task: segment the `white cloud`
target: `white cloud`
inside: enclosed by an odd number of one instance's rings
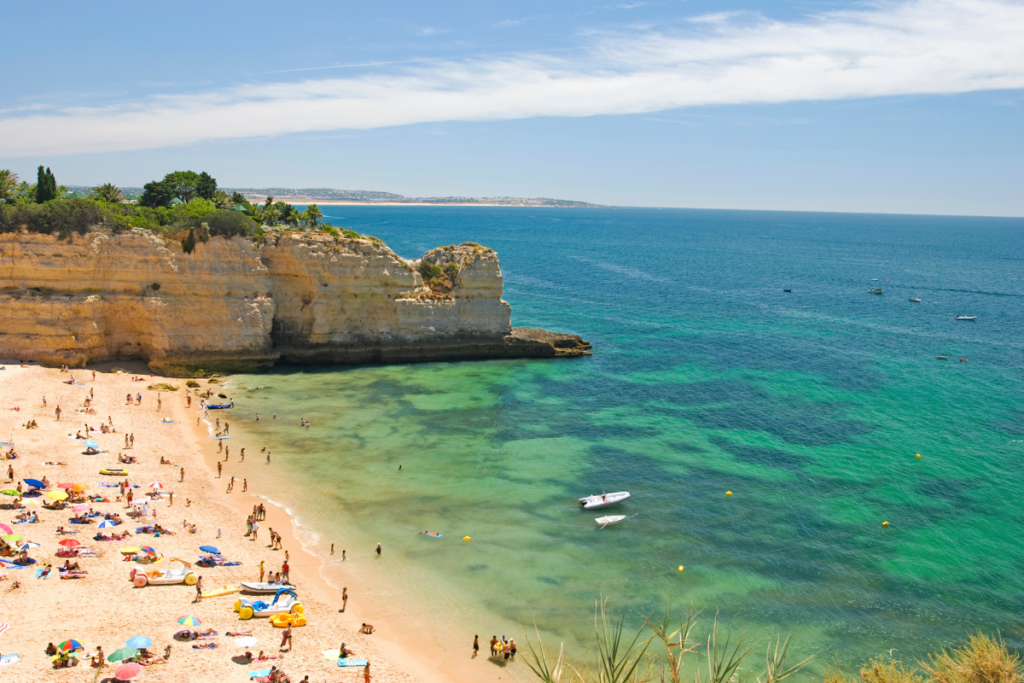
[[[648,113],[698,105],[760,103],[1024,88],[1024,4],[1019,0],[920,0],[912,2],[874,5],[871,9],[835,11],[792,23],[762,19],[694,24],[689,34],[634,32],[595,35],[587,48],[571,57],[536,54],[431,62],[380,75],[250,84],[220,91],[158,96],[102,106],[71,106],[49,111],[0,115],[0,156],[19,156],[151,148],[206,140],[267,136],[298,132],[373,128],[430,122],[495,120],[548,116],[580,116]]]

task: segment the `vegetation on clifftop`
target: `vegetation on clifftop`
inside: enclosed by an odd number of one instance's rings
[[[381,240],[323,222],[321,210],[314,204],[301,212],[291,205],[268,198],[264,204],[253,204],[237,193],[230,195],[217,188],[217,181],[206,172],[176,171],[145,185],[143,193],[134,201],[129,201],[122,190],[110,183],[94,187],[87,197],[71,197],[64,186],[58,186],[51,169],[40,166],[35,184],[20,182],[16,174],[8,170],[0,170],[0,233],[26,231],[31,233],[54,234],[61,240],[96,230],[122,231],[138,227],[160,233],[179,233],[188,229],[188,236],[180,241],[184,253],[192,253],[197,245],[215,236],[261,239],[269,231],[287,230],[322,233],[338,239],[366,239],[377,245],[384,245]]]

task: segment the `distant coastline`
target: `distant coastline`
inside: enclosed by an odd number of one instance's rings
[[[445,197],[409,197],[387,192],[322,188],[291,188],[270,187],[266,188],[219,188],[228,193],[237,193],[256,204],[271,195],[277,201],[293,205],[364,205],[387,206],[485,206],[490,207],[513,206],[520,207],[607,208],[602,205],[572,200],[548,198],[451,196]],[[72,196],[88,196],[92,188],[85,186],[66,186]],[[134,199],[142,195],[144,188],[124,187],[122,191],[127,199]]]

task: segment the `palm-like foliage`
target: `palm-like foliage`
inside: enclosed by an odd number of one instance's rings
[[[10,170],[0,170],[0,201],[11,201],[17,193],[18,187],[18,176]]]
[[[305,214],[305,218],[314,228],[316,225],[318,220],[324,216],[316,204],[312,204],[307,207]]]
[[[125,197],[121,189],[110,183],[108,183],[92,188],[89,196],[91,198],[111,203],[120,203],[125,201]]]
[[[214,195],[213,200],[212,200],[218,209],[225,210],[229,210],[233,208],[237,202],[234,202],[232,196],[227,194],[224,190],[218,190]]]

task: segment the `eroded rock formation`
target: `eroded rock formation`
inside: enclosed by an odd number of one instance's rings
[[[88,362],[141,359],[163,373],[184,375],[207,371],[253,371],[281,362],[312,363],[406,362],[490,358],[575,356],[588,353],[589,345],[577,336],[510,328],[510,306],[502,298],[502,276],[495,252],[471,243],[429,251],[429,262],[446,268],[447,286],[426,287],[416,263],[402,259],[385,246],[365,240],[336,239],[326,235],[270,235],[262,245],[240,238],[213,237],[185,255],[176,241],[143,229],[118,234],[92,233],[65,241],[39,234],[0,234],[0,356],[80,367]]]

